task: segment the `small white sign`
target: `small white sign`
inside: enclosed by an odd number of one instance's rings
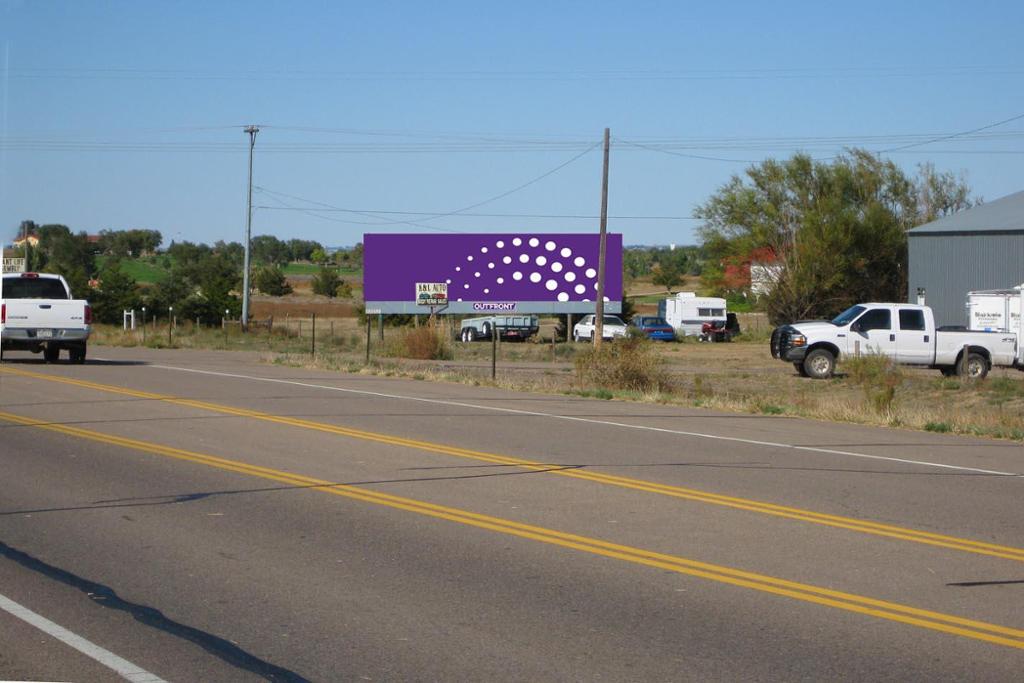
[[[26,258],[2,258],[2,273],[20,273],[25,272],[26,264]]]
[[[448,300],[447,283],[416,283],[416,302],[418,305],[439,306],[448,304]]]

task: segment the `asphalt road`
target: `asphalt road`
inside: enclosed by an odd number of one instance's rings
[[[85,366],[42,364],[30,355],[8,354],[0,376],[0,679],[99,681],[372,680],[630,681],[737,680],[1019,680],[1024,666],[1024,450],[1019,444],[765,416],[743,415],[261,365],[246,354],[103,348]]]

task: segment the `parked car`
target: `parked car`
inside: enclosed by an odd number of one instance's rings
[[[652,340],[671,341],[675,341],[675,331],[667,322],[664,318],[656,316],[647,316],[637,315],[632,318],[630,322],[630,326],[639,331]]]
[[[619,317],[612,315],[605,315],[603,318],[603,329],[602,338],[608,340],[618,337],[625,337],[627,333],[627,326]],[[596,316],[592,314],[586,316],[573,327],[573,339],[578,342],[593,339],[595,327],[595,322]]]

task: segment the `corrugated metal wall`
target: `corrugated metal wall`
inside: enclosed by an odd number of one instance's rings
[[[937,323],[941,325],[965,325],[967,321],[965,304],[967,292],[982,289],[1007,288],[1024,283],[1024,233],[936,234],[915,235],[911,233],[909,237],[909,278],[908,301],[915,304],[917,288],[926,287],[926,303],[934,309]]]

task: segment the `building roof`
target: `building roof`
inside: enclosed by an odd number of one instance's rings
[[[981,204],[909,230],[909,236],[923,234],[971,233],[1016,232],[1024,233],[1024,190],[993,201]]]

